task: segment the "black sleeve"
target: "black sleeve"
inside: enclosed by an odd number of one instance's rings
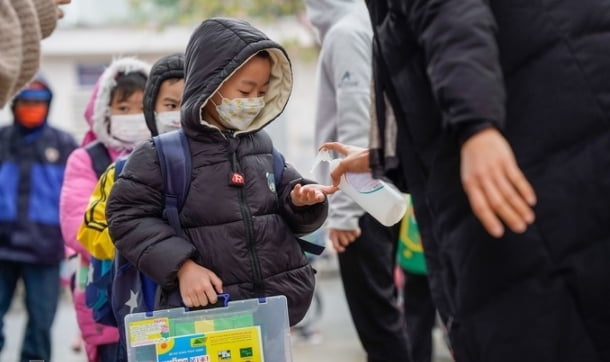
[[[433,92],[443,114],[443,128],[447,131],[454,133],[463,141],[478,130],[490,125],[502,130],[505,119],[505,89],[495,34],[497,26],[487,0],[414,0],[408,10],[409,22],[420,46],[424,49],[427,69]]]
[[[150,277],[158,284],[166,288],[173,288],[177,286],[177,271],[184,262],[195,255],[196,249],[190,241],[177,236],[173,229],[162,217],[164,202],[163,183],[158,158],[152,141],[144,144],[135,150],[128,159],[119,178],[115,183],[110,193],[106,210],[110,234],[117,250],[128,260],[144,273]]]

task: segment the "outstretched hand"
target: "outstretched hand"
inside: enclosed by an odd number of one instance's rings
[[[304,206],[316,204],[322,202],[324,202],[326,198],[325,194],[331,194],[337,191],[337,188],[333,186],[326,186],[318,184],[310,184],[304,185],[296,184],[290,194],[293,205],[298,206]]]
[[[536,202],[536,197],[533,189],[518,166],[510,145],[496,128],[488,128],[474,135],[465,142],[461,149],[461,177],[463,186],[475,215],[481,222],[487,231],[494,237],[501,237],[504,233],[503,223],[516,233],[521,233],[536,219],[532,208]]]
[[[336,142],[328,142],[320,146],[319,150],[332,150],[345,156],[331,172],[331,176],[334,186],[338,186],[341,176],[347,172],[356,172],[354,173],[370,172],[369,159],[369,149],[353,146],[346,145]]]

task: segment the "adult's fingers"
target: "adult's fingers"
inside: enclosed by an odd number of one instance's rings
[[[345,248],[341,239],[341,234],[338,230],[332,229],[331,229],[328,236],[332,244],[334,249],[339,253],[345,252]]]
[[[329,142],[322,144],[319,148],[319,150],[331,150],[339,153],[345,155],[347,155],[349,151],[349,147],[341,143],[337,142]]]
[[[340,233],[339,239],[342,245],[342,246],[346,248],[353,240],[353,239],[349,233]]]
[[[341,253],[345,251],[345,249],[341,243],[339,241],[335,234],[334,238],[333,236],[330,236],[331,243],[333,247],[336,252]]]
[[[518,224],[514,228],[512,224],[508,224],[511,229],[516,232],[524,231],[526,227],[534,221],[535,215],[531,206],[535,201],[535,195],[533,189],[523,174],[515,163],[510,162],[498,177],[496,182],[505,199],[510,205],[518,216],[519,222],[523,224],[521,228]],[[522,188],[524,191],[520,193],[519,188]]]
[[[519,204],[518,196],[511,185],[510,186],[502,173],[481,180],[481,184],[483,188],[487,203],[488,203],[493,213],[513,231],[519,233],[525,231],[527,225],[525,221],[514,207],[515,203]]]
[[[471,208],[475,216],[477,217],[489,234],[497,238],[501,237],[504,232],[504,227],[490,206],[483,190],[479,183],[474,181],[464,182],[464,189],[470,202]]]
[[[347,172],[347,167],[344,161],[342,159],[332,171],[331,169],[330,175],[333,183],[333,187],[338,187],[340,180],[341,176]]]
[[[537,203],[535,192],[533,188],[521,170],[516,164],[512,167],[508,167],[506,171],[507,176],[510,181],[514,186],[517,191],[523,198],[529,206],[533,206]]]

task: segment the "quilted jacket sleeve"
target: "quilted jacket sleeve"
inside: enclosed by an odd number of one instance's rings
[[[465,133],[472,134],[469,129],[477,129],[483,124],[491,124],[502,130],[504,125],[506,97],[496,38],[497,25],[487,0],[418,0],[410,3],[409,22],[419,43],[424,49],[428,74],[435,97],[443,113],[443,128],[460,136]]]

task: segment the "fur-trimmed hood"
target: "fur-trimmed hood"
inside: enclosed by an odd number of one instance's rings
[[[108,131],[108,113],[109,105],[111,100],[110,96],[113,89],[116,85],[116,79],[119,74],[128,74],[134,72],[140,72],[148,78],[151,66],[144,62],[133,57],[127,57],[114,60],[105,70],[100,77],[97,82],[85,110],[84,116],[89,126],[89,130],[85,136],[83,145],[97,139],[106,146],[113,149],[120,150],[124,148],[122,142],[111,137]]]

